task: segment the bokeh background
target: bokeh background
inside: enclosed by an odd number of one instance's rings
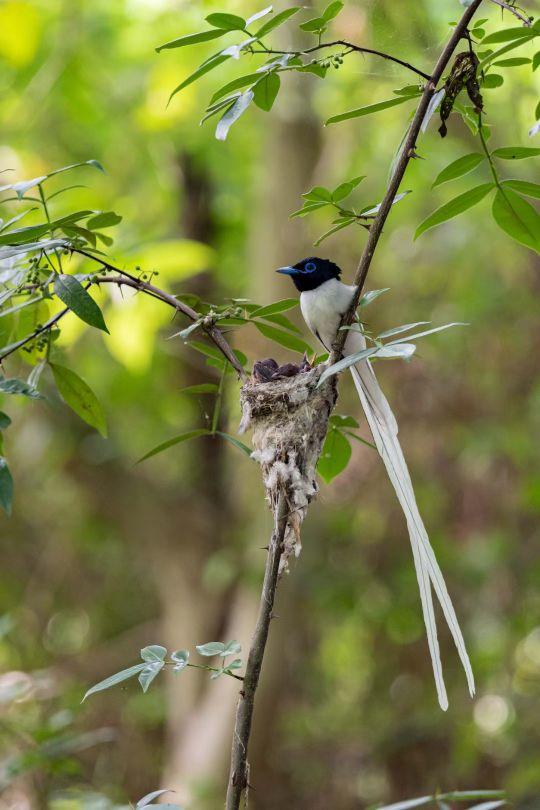
[[[471,184],[469,177],[431,191],[432,180],[449,161],[479,148],[471,132],[453,115],[449,137],[441,141],[433,124],[422,139],[404,185],[415,190],[393,212],[371,271],[369,286],[392,288],[369,311],[370,326],[381,329],[412,321],[466,321],[469,327],[427,338],[413,362],[380,362],[377,371],[397,414],[420,505],[464,628],[478,682],[478,696],[471,702],[455,650],[441,620],[441,639],[451,707],[445,715],[438,709],[406,528],[383,468],[372,450],[356,443],[348,470],[323,489],[304,526],[302,555],[282,584],[257,705],[251,758],[254,809],[351,810],[442,789],[506,787],[520,808],[540,808],[540,678],[539,441],[540,263],[533,253],[506,238],[489,217],[489,201],[413,242],[414,228],[432,209]],[[0,808],[110,809],[160,786],[174,788],[193,810],[222,806],[237,686],[230,678],[213,682],[196,670],[158,679],[145,696],[134,682],[79,703],[87,686],[137,661],[139,647],[157,642],[171,649],[234,636],[248,647],[271,525],[256,468],[236,448],[206,439],[182,445],[137,467],[134,463],[145,450],[177,433],[205,424],[209,402],[181,394],[182,387],[212,379],[212,369],[169,335],[178,328],[158,303],[125,295],[106,304],[110,337],[66,322],[64,355],[105,402],[111,435],[104,441],[52,396],[47,403],[17,404],[7,446],[17,486],[14,516],[1,519],[0,626]],[[325,129],[327,115],[388,97],[411,78],[397,66],[358,56],[323,82],[312,76],[289,78],[271,115],[250,109],[222,144],[213,138],[213,123],[197,125],[218,78],[213,72],[167,104],[169,92],[198,64],[206,46],[155,54],[157,44],[201,28],[204,15],[216,10],[253,14],[262,4],[162,0],[4,0],[0,4],[0,164],[20,180],[90,157],[104,163],[107,175],[84,169],[73,182],[87,185],[58,198],[57,207],[114,209],[123,215],[112,253],[122,261],[160,271],[161,285],[213,298],[248,297],[265,305],[292,292],[274,268],[313,253],[312,242],[329,225],[325,214],[305,220],[287,218],[314,182],[330,186],[360,173],[369,175],[361,188],[369,203],[382,198],[389,165],[407,123],[404,107]],[[456,1],[351,0],[334,25],[337,35],[395,52],[428,70],[462,7]],[[527,66],[507,69],[503,87],[485,92],[494,145],[526,145],[540,86]],[[350,280],[365,232],[348,228],[317,250],[339,262]],[[253,333],[240,333],[235,343],[251,357],[293,358]],[[239,419],[236,386],[231,385],[223,425],[233,434]],[[538,161],[521,161],[508,176],[538,179]],[[358,414],[358,404],[344,382],[338,412]],[[490,31],[500,24],[500,14],[486,3]],[[222,83],[244,67],[226,64]]]

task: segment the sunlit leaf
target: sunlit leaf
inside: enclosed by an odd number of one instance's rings
[[[333,19],[340,13],[344,6],[344,3],[339,0],[333,0],[335,1],[330,3],[322,14],[322,18],[327,22]]]
[[[211,99],[211,103],[216,102],[235,91],[254,84],[261,79],[261,73],[251,73],[244,76],[239,77],[231,81],[215,92]],[[212,111],[212,107],[208,107],[208,112]]]
[[[178,650],[171,653],[171,659],[175,664],[174,668],[174,672],[179,672],[187,667],[190,655],[189,651],[184,649],[185,650]]]
[[[338,202],[350,195],[353,190],[359,185],[366,176],[364,174],[363,176],[359,176],[349,181],[344,182],[336,187],[331,194],[331,197],[334,202]]]
[[[199,654],[203,656],[210,657],[214,656],[219,655],[225,650],[226,646],[223,642],[210,642],[201,645],[197,645],[196,649]]]
[[[83,321],[92,326],[108,333],[108,330],[104,320],[103,315],[99,307],[75,276],[64,274],[59,274],[55,277],[54,286],[54,292],[63,303],[75,314]]]
[[[207,42],[225,35],[228,31],[221,29],[214,29],[193,34],[185,35],[170,41],[156,48],[156,51],[159,52],[165,49],[173,49],[196,44]]]
[[[244,30],[246,26],[246,20],[243,18],[237,15],[226,13],[212,13],[206,17],[206,21],[213,27],[227,31],[240,30]]]
[[[251,15],[246,21],[246,29],[254,22],[273,12],[273,6],[269,6],[264,9]]]
[[[504,798],[505,794],[503,790],[471,790],[467,791],[453,791],[442,794],[439,794],[439,798],[450,801],[473,801],[477,799],[499,799]]]
[[[457,216],[480,202],[494,187],[494,183],[486,183],[469,190],[459,195],[452,200],[438,208],[419,225],[415,233],[414,239],[416,239],[423,233],[429,229],[436,226]]]
[[[265,23],[254,33],[257,38],[261,38],[270,33],[285,22],[299,11],[301,7],[291,7],[280,12]]]
[[[481,163],[485,160],[485,155],[478,153],[472,153],[463,156],[454,161],[444,168],[437,176],[432,186],[432,188],[454,179],[456,179],[467,174],[473,170]]]
[[[486,45],[512,41],[521,39],[525,40],[533,38],[536,34],[532,29],[522,26],[520,27],[512,27],[495,32],[487,36],[483,39],[482,46]]]
[[[107,678],[90,688],[85,694],[83,698],[83,703],[89,695],[105,690],[122,682],[138,674],[147,666],[145,663],[141,663],[121,671]]]
[[[337,123],[346,120],[357,118],[384,110],[404,103],[421,94],[419,92],[414,96],[403,96],[387,100],[355,109],[333,116],[326,121],[326,125]]]
[[[147,807],[154,799],[159,797],[167,793],[174,792],[169,789],[159,789],[161,790],[156,790],[149,793],[140,799],[136,804],[136,810],[139,810],[140,808]]]
[[[435,796],[424,796],[399,802],[377,808],[377,810],[411,810],[414,808],[424,806],[434,801]]]
[[[216,130],[215,137],[219,140],[224,141],[227,137],[230,127],[236,122],[249,106],[253,100],[254,94],[253,90],[248,90],[240,95],[238,99],[234,103],[225,113],[218,123]]]
[[[34,387],[26,382],[16,378],[5,378],[0,380],[0,394],[21,395],[26,396],[30,398],[39,399],[43,398],[39,391]]]
[[[533,206],[509,188],[504,190],[498,190],[494,199],[492,209],[493,218],[502,230],[517,241],[540,253],[540,216]]]
[[[92,389],[72,370],[55,363],[50,363],[57,388],[63,400],[78,416],[91,426],[97,429],[102,436],[107,436],[107,428],[105,415],[102,407]]]
[[[146,665],[144,668],[139,674],[138,679],[144,693],[146,693],[149,687],[158,674],[164,668],[164,661],[159,661]]]
[[[422,321],[424,322],[418,322],[406,324],[396,327],[390,329],[383,332],[378,335],[378,339],[381,339],[393,336],[410,330],[419,326],[427,325],[431,322]]]
[[[164,660],[167,653],[167,649],[161,645],[150,645],[141,649],[140,653],[143,660],[150,663],[162,661]]]
[[[295,298],[287,298],[265,306],[259,307],[251,312],[250,313],[250,318],[259,317],[263,317],[287,311],[298,306],[299,301]]]

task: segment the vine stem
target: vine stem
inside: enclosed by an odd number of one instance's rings
[[[279,566],[289,513],[286,495],[281,491],[274,512],[274,528],[268,551],[258,616],[247,661],[243,685],[238,701],[232,743],[230,770],[226,801],[226,810],[239,810],[243,794],[249,787],[248,747],[251,731],[255,698],[271,621],[279,576]]]
[[[465,37],[470,22],[483,0],[473,0],[460,19],[439,58],[424,90],[407,135],[378,213],[370,226],[368,238],[357,267],[354,283],[357,288],[349,309],[344,315],[332,348],[330,363],[333,364],[341,358],[346,337],[346,331],[341,327],[352,325],[356,311],[375,251],[394,200],[409,163],[415,155],[416,142],[431,99],[444,72],[461,39]]]

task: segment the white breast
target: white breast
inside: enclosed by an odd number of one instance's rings
[[[344,284],[337,279],[330,279],[314,290],[302,292],[300,296],[300,305],[303,317],[310,330],[318,337],[328,351],[329,350],[338,330],[341,318],[350,304],[355,288]]]

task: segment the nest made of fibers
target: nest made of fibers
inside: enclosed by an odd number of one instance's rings
[[[289,507],[289,511],[280,564],[280,573],[288,569],[288,559],[292,553],[298,558],[301,549],[300,528],[310,503],[317,494],[316,467],[327,430],[329,417],[333,409],[337,395],[334,377],[317,387],[318,381],[325,367],[319,366],[294,376],[268,382],[256,382],[253,378],[241,389],[242,419],[239,430],[240,434],[252,428],[253,459],[260,464],[268,503],[275,514],[280,491],[284,493]]]

